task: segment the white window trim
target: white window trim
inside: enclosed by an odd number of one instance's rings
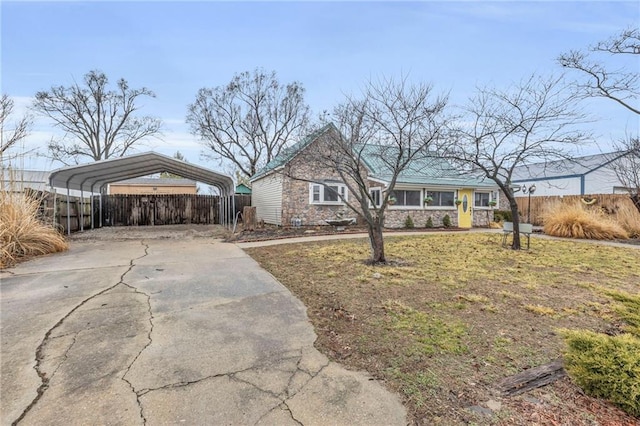
[[[493,191],[474,190],[473,199],[474,201],[473,206],[475,209],[482,210],[490,210],[493,208],[490,206],[480,206],[476,205],[476,199],[475,194],[477,193],[481,193],[488,194],[489,196],[489,200],[490,202],[493,198]]]
[[[326,188],[324,184],[314,183],[309,183],[309,205],[344,205],[346,200],[348,202],[348,189],[345,184],[341,183],[332,183],[326,183],[327,186],[337,186],[340,192],[344,194],[344,202],[339,194],[337,201],[324,201],[324,192]],[[314,189],[315,185],[319,187],[319,195],[320,201],[314,201],[313,197],[314,193]]]
[[[373,191],[379,191],[380,195],[379,199],[380,201],[379,205],[375,206],[374,207],[369,199],[369,207],[370,209],[375,208],[379,208],[381,207],[384,196],[383,188],[381,187],[370,187],[369,189],[369,193],[371,193]]]

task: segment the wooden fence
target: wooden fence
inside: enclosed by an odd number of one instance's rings
[[[55,223],[66,234],[69,227],[72,233],[81,229],[90,229],[92,214],[94,227],[107,226],[132,226],[155,225],[190,224],[220,224],[219,212],[219,196],[182,194],[178,195],[108,195],[102,197],[102,223],[100,216],[100,196],[94,196],[92,213],[91,198],[69,197],[68,203],[66,195],[57,195],[47,192],[33,191],[40,200],[40,216],[48,223],[53,223],[55,213]],[[235,195],[235,212],[242,211],[244,206],[251,206],[251,195]]]
[[[102,223],[106,226],[133,226],[156,225],[193,224],[216,224],[220,223],[219,211],[220,197],[212,195],[170,194],[165,195],[113,195],[103,196],[103,219]],[[235,197],[235,211],[241,211],[247,205],[251,205],[251,197],[247,195],[240,195]],[[99,207],[97,197],[94,201],[94,212],[99,213]]]
[[[535,225],[542,225],[544,215],[549,207],[558,202],[566,203],[579,202],[583,199],[587,200],[595,198],[596,204],[605,206],[613,204],[618,201],[625,199],[630,200],[629,195],[619,194],[595,194],[593,195],[586,195],[582,196],[578,195],[564,196],[532,196],[530,199],[530,209],[531,223]],[[516,197],[521,218],[521,220],[526,221],[529,208],[529,197]]]

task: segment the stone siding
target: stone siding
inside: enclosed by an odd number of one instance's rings
[[[440,210],[436,209],[417,209],[413,210],[388,208],[385,213],[385,227],[390,228],[404,228],[407,216],[411,217],[416,228],[424,228],[429,217],[431,216],[434,228],[443,226],[442,220],[447,213],[451,219],[452,226],[457,226],[458,220],[457,209],[444,209]]]
[[[310,204],[310,181],[342,181],[340,175],[330,168],[319,165],[315,158],[321,154],[317,151],[322,148],[322,138],[331,136],[324,135],[319,138],[320,144],[308,148],[291,160],[283,171],[284,177],[283,185],[282,222],[283,226],[291,226],[293,219],[301,219],[301,225],[327,225],[325,220],[338,218],[337,212],[344,212],[344,217],[358,219],[356,214],[345,205],[321,204]],[[356,200],[348,194],[347,197],[350,202],[357,204]],[[355,183],[351,182],[351,187],[356,187]]]
[[[474,209],[473,214],[473,227],[488,227],[490,222],[493,221],[493,209]]]

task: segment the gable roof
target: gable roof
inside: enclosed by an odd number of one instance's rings
[[[278,156],[269,162],[260,170],[256,174],[250,178],[250,183],[265,176],[273,172],[287,164],[291,160],[313,142],[325,133],[333,129],[337,132],[338,130],[333,123],[329,123],[321,128],[309,134],[305,138],[291,146],[283,149]]]
[[[148,152],[99,161],[92,163],[61,168],[52,172],[49,179],[50,185],[54,187],[74,189],[90,192],[97,192],[101,186],[126,179],[144,176],[156,173],[167,172],[219,188],[222,195],[231,195],[234,191],[233,179],[229,176],[164,155],[153,152]]]
[[[532,179],[549,178],[575,177],[585,175],[601,168],[622,157],[629,154],[625,151],[616,151],[616,152],[597,154],[573,158],[532,164],[519,166],[514,169],[512,181],[516,182],[520,182]]]
[[[196,181],[188,179],[180,178],[166,178],[162,177],[158,178],[151,178],[139,177],[137,178],[127,179],[111,183],[111,185],[130,185],[153,186],[190,186],[188,187],[196,186]]]
[[[246,185],[242,183],[239,183],[235,188],[235,193],[237,194],[246,195],[250,195],[253,193],[252,192],[251,188]]]

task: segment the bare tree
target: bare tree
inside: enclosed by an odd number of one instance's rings
[[[386,263],[382,230],[389,199],[399,176],[413,161],[429,156],[428,148],[440,137],[446,123],[444,112],[447,101],[447,96],[434,96],[431,85],[421,84],[409,84],[406,78],[395,80],[390,78],[377,81],[369,81],[360,96],[348,96],[345,101],[334,109],[333,115],[337,128],[323,139],[323,143],[312,146],[303,154],[318,168],[330,171],[344,182],[349,192],[347,197],[337,193],[347,207],[363,218],[367,225],[370,243],[372,263]],[[373,171],[384,178],[386,185],[379,199],[370,190],[370,176]],[[305,175],[294,169],[285,169],[285,173],[294,178],[304,180]],[[325,182],[317,181],[327,190],[334,190]]]
[[[610,165],[619,180],[627,190],[631,198],[640,210],[640,139],[636,136],[630,136],[614,144],[617,152],[610,160]]]
[[[542,78],[535,75],[505,90],[490,88],[481,88],[464,109],[460,123],[454,128],[442,151],[446,158],[467,166],[470,170],[495,182],[506,196],[513,216],[514,230],[513,249],[521,249],[520,239],[518,207],[512,186],[512,179],[515,168],[522,165],[571,158],[570,149],[590,137],[578,129],[577,125],[586,122],[586,117],[576,107],[576,95],[568,91],[561,78]]]
[[[304,89],[300,83],[294,82],[284,85],[278,82],[275,71],[267,73],[259,68],[252,72],[243,72],[234,76],[229,84],[212,88],[203,88],[198,91],[195,102],[188,107],[187,121],[190,125],[192,133],[200,138],[207,149],[211,151],[207,156],[217,161],[228,161],[244,175],[249,177],[280,153],[282,149],[304,132],[309,121],[309,108],[304,101]]]
[[[31,116],[27,114],[16,120],[17,121],[10,122],[14,107],[14,101],[6,94],[2,94],[0,101],[0,160],[4,157],[6,152],[19,141],[25,138],[28,134],[33,121]]]
[[[604,97],[614,101],[636,114],[640,114],[640,107],[634,103],[640,95],[640,74],[637,70],[638,65],[636,55],[640,55],[640,28],[629,28],[614,37],[590,47],[588,52],[574,50],[560,56],[557,61],[564,67],[576,70],[582,73],[587,79],[576,82],[577,87],[582,95],[586,97]],[[634,71],[628,71],[624,69],[609,69],[598,59],[599,55],[623,57],[629,56],[636,61],[631,65]]]
[[[84,76],[84,86],[75,83],[68,87],[54,86],[48,91],[37,92],[34,104],[34,109],[52,120],[56,126],[64,131],[65,135],[58,139],[52,139],[48,147],[51,157],[66,164],[71,160],[77,164],[84,156],[96,161],[124,155],[137,144],[147,138],[160,135],[162,123],[159,119],[148,116],[136,116],[140,100],[145,97],[155,97],[154,93],[147,88],[131,89],[125,79],[118,80],[115,90],[109,90],[107,76],[102,72],[93,70]]]
[[[638,71],[638,55],[640,55],[640,29],[636,27],[624,30],[615,36],[607,40],[599,42],[588,49],[589,53],[574,51],[561,55],[558,60],[562,66],[579,71],[586,77],[586,81],[580,81],[575,83],[584,97],[603,97],[614,101],[633,113],[640,115],[640,106],[636,103],[640,93],[640,75]],[[615,149],[625,154],[620,157],[611,158],[610,166],[614,171],[622,184],[629,190],[629,194],[640,210],[640,148],[638,134],[632,135],[614,144]],[[631,69],[636,71],[629,71],[625,68],[615,69],[607,68],[598,58],[603,56],[621,58],[627,58],[632,60]]]

